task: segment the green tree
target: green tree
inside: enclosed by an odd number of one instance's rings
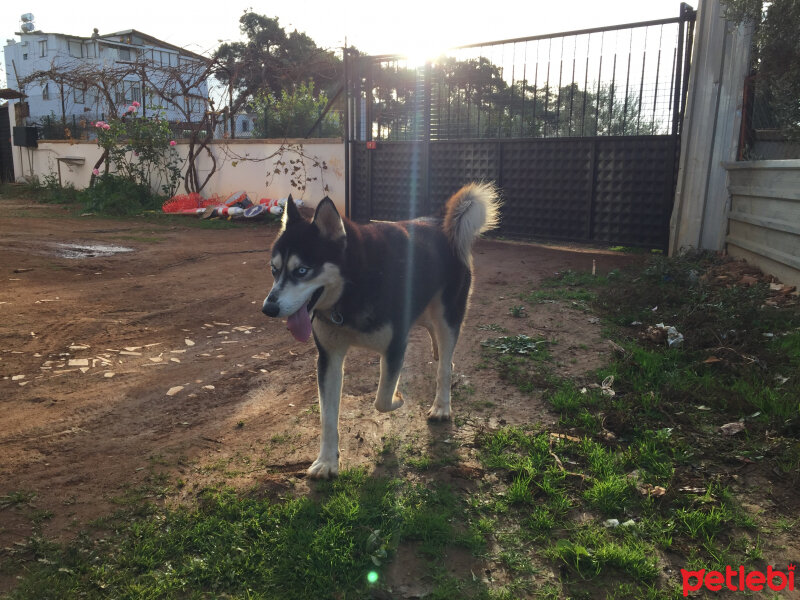
[[[281,137],[285,138],[306,136],[321,114],[328,102],[328,98],[324,91],[316,94],[314,82],[310,81],[296,86],[290,91],[284,88],[279,94],[261,92],[251,104],[251,109],[259,115],[254,126],[254,137],[266,138]],[[329,113],[323,119],[315,133],[315,137],[339,137],[343,134],[341,121],[337,113]]]
[[[273,18],[246,11],[239,19],[241,33],[246,37],[245,41],[223,43],[214,54],[216,65],[214,72],[217,79],[229,88],[229,109],[232,115],[260,94],[278,95],[284,90],[292,90],[297,86],[312,79],[324,90],[340,80],[341,62],[332,52],[319,47],[309,36],[296,30],[288,33],[280,26],[278,18]]]
[[[757,92],[770,107],[781,131],[791,140],[800,140],[800,33],[800,3],[796,0],[772,0],[766,3],[759,0],[723,0],[728,12],[728,17],[735,22],[749,22],[755,25],[753,66],[758,76]]]

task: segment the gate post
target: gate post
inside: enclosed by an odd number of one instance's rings
[[[677,183],[670,225],[669,252],[671,256],[685,247],[718,250],[723,249],[729,200],[726,184],[726,172],[722,164],[736,159],[739,128],[741,117],[743,83],[749,69],[752,26],[736,26],[725,20],[720,0],[700,0],[695,35],[684,126],[681,136],[681,148]]]

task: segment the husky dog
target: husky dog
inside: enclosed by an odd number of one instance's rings
[[[427,415],[434,421],[450,418],[450,394],[453,353],[467,307],[472,277],[471,245],[478,234],[498,225],[498,196],[493,184],[474,183],[464,187],[448,200],[443,219],[421,219],[396,223],[378,222],[361,226],[341,217],[332,201],[327,197],[320,202],[311,221],[305,220],[290,197],[285,207],[282,231],[272,247],[271,267],[274,283],[261,308],[268,317],[288,317],[287,327],[297,340],[305,342],[313,334],[318,351],[318,383],[322,430],[320,454],[306,473],[312,478],[328,478],[338,474],[338,422],[345,356],[350,346],[361,346],[380,352],[380,375],[375,406],[379,412],[393,411],[404,404],[396,390],[411,327],[417,323],[429,330],[434,359],[438,361],[436,397]]]

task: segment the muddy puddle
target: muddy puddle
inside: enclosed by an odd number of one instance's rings
[[[80,259],[96,257],[106,257],[121,253],[134,252],[133,248],[112,245],[100,244],[74,244],[58,243],[53,245],[54,251],[56,255],[62,258],[75,259]]]

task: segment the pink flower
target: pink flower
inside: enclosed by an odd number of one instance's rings
[[[99,169],[96,168],[92,170],[93,175],[98,176],[100,172],[99,173]]]
[[[132,106],[136,108],[140,107],[141,106],[139,102],[138,101],[134,101],[133,103],[132,101]]]
[[[103,123],[102,127],[104,130],[108,130],[112,127],[107,123]]]
[[[139,155],[138,151],[134,151],[134,156],[138,157]]]
[[[171,140],[169,143],[170,146],[174,146],[178,143],[174,140]]]
[[[128,113],[132,113],[136,111],[136,107],[135,107],[132,105],[128,107],[127,112]]]
[[[97,121],[94,126],[97,128],[101,128],[104,126],[104,122],[102,121]]]

